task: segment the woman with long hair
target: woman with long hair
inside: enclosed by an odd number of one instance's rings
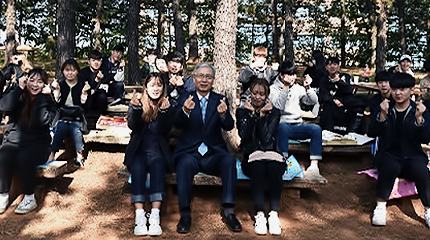
[[[172,169],[171,162],[171,155],[168,142],[168,136],[172,125],[177,103],[167,97],[167,93],[166,84],[161,77],[159,73],[150,73],[144,81],[142,95],[140,99],[134,94],[130,102],[128,113],[128,125],[132,132],[130,142],[127,148],[124,162],[131,174],[131,202],[135,208],[135,223],[134,234],[138,236],[145,235],[157,236],[162,234],[162,230],[160,224],[160,207],[165,195],[165,173],[168,168]],[[147,198],[146,189],[147,176],[149,172],[150,176],[150,183],[148,199],[152,207],[149,219],[146,218],[144,207]],[[149,223],[149,229],[147,226],[147,220]]]
[[[281,154],[277,151],[277,140],[276,142],[277,131],[280,119],[280,110],[274,108],[269,98],[270,89],[268,82],[264,79],[257,79],[250,85],[250,97],[248,97],[243,107],[237,109],[236,113],[238,133],[241,138],[241,142],[239,148],[244,155],[241,165],[244,172],[250,179],[251,189],[255,212],[255,221],[254,230],[256,234],[261,235],[267,234],[267,224],[269,227],[269,233],[273,235],[281,235],[281,225],[278,214],[283,183],[282,176],[285,170],[285,160]],[[268,218],[265,217],[264,204],[266,189],[267,191],[267,199],[269,203],[269,207]]]
[[[17,173],[20,180],[24,197],[21,202],[15,210],[16,214],[24,214],[35,209],[37,205],[34,194],[37,165],[42,164],[47,161],[50,150],[50,142],[51,140],[49,128],[56,112],[56,108],[55,103],[51,96],[51,91],[48,85],[48,76],[45,71],[39,68],[31,69],[26,78],[20,78],[18,85],[5,94],[0,101],[0,110],[10,117],[9,125],[4,135],[3,143],[0,148],[0,214],[7,210],[9,202],[9,194],[13,173]]]
[[[81,123],[85,120],[84,111],[82,107],[85,103],[87,99],[88,91],[91,88],[88,82],[83,83],[78,81],[78,75],[80,71],[80,67],[75,59],[71,58],[63,62],[61,69],[64,78],[59,81],[55,80],[52,84],[54,91],[54,97],[56,101],[59,112],[58,120],[55,125],[55,131],[52,143],[52,148],[50,158],[51,161],[55,158],[55,154],[59,149],[65,137],[69,136],[73,142],[76,150],[76,158],[74,158],[74,168],[81,168],[84,164],[83,150],[84,150],[83,134],[81,130]]]

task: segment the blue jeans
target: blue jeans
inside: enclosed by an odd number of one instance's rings
[[[310,160],[322,160],[322,130],[320,126],[315,124],[303,124],[305,123],[296,124],[280,123],[278,127],[278,132],[277,139],[278,147],[282,154],[287,155],[289,148],[289,144],[288,140],[291,139],[296,140],[300,140],[311,139],[310,144]]]
[[[147,174],[150,173],[149,202],[160,201],[164,201],[165,195],[165,176],[167,164],[165,159],[160,151],[139,151],[133,156],[131,161],[129,165],[127,166],[131,174],[132,181],[131,186],[131,203],[142,202],[146,202],[146,188]]]
[[[52,152],[57,152],[66,136],[69,136],[74,144],[76,151],[80,152],[84,150],[83,136],[80,130],[80,125],[82,124],[78,121],[73,121],[69,123],[64,122],[60,120],[56,124],[54,136],[52,142]]]

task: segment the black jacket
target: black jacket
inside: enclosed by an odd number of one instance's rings
[[[23,104],[22,95],[23,91],[20,87],[16,87],[6,94],[0,100],[0,110],[10,117],[9,125],[4,135],[3,142],[9,142],[21,144],[24,143],[44,143],[49,145],[51,140],[49,128],[56,114],[56,109],[55,102],[51,96],[51,95],[40,94],[37,96],[32,108],[30,126],[23,126],[21,119],[21,115]]]
[[[128,111],[128,127],[132,130],[131,137],[130,141],[127,147],[125,154],[124,164],[128,166],[131,162],[133,156],[138,150],[142,141],[144,141],[145,132],[149,124],[142,119],[142,108],[130,105]],[[163,155],[167,162],[168,170],[172,172],[174,168],[173,160],[172,159],[169,144],[169,134],[173,124],[177,104],[174,100],[170,100],[171,107],[166,110],[160,111],[158,112],[156,121],[160,147],[162,151]]]
[[[390,106],[387,117],[383,121],[379,121],[379,112],[376,116],[376,120],[375,122],[377,131],[377,135],[380,139],[380,143],[377,155],[386,152],[391,144],[392,141],[400,141],[401,151],[403,155],[397,157],[404,158],[410,158],[425,159],[427,162],[427,158],[421,147],[421,143],[428,143],[429,139],[429,135],[425,128],[428,123],[426,121],[430,120],[424,117],[424,121],[421,125],[417,125],[416,120],[415,114],[416,110],[416,103],[412,101],[410,105],[407,109],[403,122],[402,130],[403,138],[401,139],[394,139],[393,135],[394,131],[395,124],[397,116],[395,111],[394,106]],[[422,116],[425,116],[429,113],[426,113]]]
[[[334,99],[339,99],[344,105],[353,95],[353,88],[350,82],[351,78],[350,75],[344,73],[340,73],[340,81],[336,82],[331,81],[328,74],[323,78],[321,79],[320,83],[319,100],[321,105],[328,104],[332,104]]]
[[[252,152],[257,150],[268,151],[277,151],[277,143],[276,139],[277,135],[277,129],[279,124],[280,118],[280,112],[278,109],[274,108],[269,112],[262,117],[258,114],[251,115],[250,111],[244,108],[238,108],[236,112],[237,124],[238,131],[241,138],[241,142],[239,148],[240,151],[245,154],[246,159]]]

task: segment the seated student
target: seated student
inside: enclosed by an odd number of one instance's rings
[[[88,53],[88,67],[83,68],[78,75],[78,79],[81,84],[85,84],[87,81],[91,88],[88,96],[86,109],[90,111],[94,111],[99,114],[106,114],[107,110],[108,101],[107,100],[107,93],[103,85],[102,80],[104,76],[102,72],[101,73],[100,68],[102,61],[102,54],[97,50],[93,50]]]
[[[336,57],[329,57],[326,62],[326,68],[328,73],[320,82],[319,101],[321,106],[320,121],[320,126],[324,129],[341,133],[354,132],[361,133],[365,132],[363,121],[364,109],[367,105],[366,100],[353,95],[353,86],[350,84],[351,76],[345,73],[339,73],[339,59]]]
[[[169,96],[175,99],[178,99],[180,94],[185,91],[188,92],[194,91],[195,89],[194,83],[192,78],[184,75],[183,70],[183,66],[185,59],[184,55],[179,52],[175,51],[176,52],[171,52],[167,54],[164,58],[165,59],[168,71],[161,75],[168,86],[167,91],[168,89]]]
[[[125,51],[123,45],[118,45],[113,48],[111,52],[111,56],[103,58],[101,68],[100,68],[104,77],[102,81],[103,85],[102,85],[107,93],[108,97],[112,97],[114,99],[114,103],[120,102],[120,101],[124,95],[124,72],[125,62],[122,58]]]
[[[84,112],[82,106],[85,102],[87,97],[87,92],[90,88],[89,82],[83,83],[79,82],[77,77],[81,69],[75,59],[71,58],[63,62],[61,69],[64,79],[53,81],[52,86],[54,89],[54,97],[56,101],[59,112],[58,120],[55,125],[55,132],[53,137],[51,154],[49,158],[51,160],[55,159],[55,154],[60,148],[65,137],[69,136],[73,141],[76,151],[76,157],[74,160],[74,167],[79,168],[84,165],[83,160],[84,160],[83,153],[84,148],[83,137],[81,129],[81,125],[84,120]]]
[[[31,64],[27,59],[26,55],[20,52],[18,52],[14,54],[10,57],[9,65],[8,63],[0,72],[0,99],[3,94],[4,93],[9,91],[13,87],[17,85],[18,81],[19,78],[24,77],[25,77],[26,73],[32,69],[33,68]],[[13,78],[13,74],[15,77],[16,81],[11,81]]]
[[[277,139],[279,149],[286,159],[288,157],[289,139],[302,140],[310,138],[310,157],[311,163],[307,171],[319,174],[318,161],[322,159],[322,131],[320,126],[313,124],[303,123],[300,104],[305,103],[308,105],[313,105],[317,103],[318,99],[316,92],[312,89],[308,88],[313,80],[308,75],[304,82],[303,87],[295,83],[297,76],[296,74],[297,68],[294,63],[288,60],[281,63],[279,70],[280,73],[278,77],[270,88],[270,98],[274,107],[281,110],[281,114],[280,123],[278,128]]]
[[[165,196],[165,175],[171,156],[168,141],[168,135],[173,124],[174,115],[176,106],[175,102],[170,103],[167,95],[166,86],[159,74],[160,73],[150,73],[144,81],[142,97],[138,100],[135,93],[131,99],[128,114],[128,125],[132,132],[130,142],[127,148],[124,162],[131,174],[131,202],[134,206],[136,210],[134,234],[138,236],[148,234],[152,236],[156,236],[161,235],[162,231],[160,224],[160,206]],[[146,225],[148,220],[145,215],[144,204],[146,200],[146,184],[148,172],[150,175],[150,186],[148,199],[151,204],[152,208],[149,219],[149,230]]]
[[[399,60],[399,64],[388,69],[388,72],[392,73],[401,72],[410,74],[413,78],[414,76],[414,74],[410,67],[411,67],[412,61],[412,57],[406,54],[404,55],[402,55]]]
[[[368,132],[367,132],[370,137],[376,137],[376,135],[375,131],[377,131],[378,130],[371,128],[377,125],[371,122],[376,121],[376,114],[381,111],[380,110],[380,104],[386,99],[390,100],[390,102],[394,102],[394,100],[391,95],[390,80],[393,74],[386,71],[381,71],[377,73],[375,77],[375,81],[378,87],[379,91],[377,94],[372,95],[368,101],[368,103],[370,114],[370,119],[371,123],[369,126]]]
[[[252,83],[252,81],[258,78],[262,78],[267,80],[270,86],[273,83],[278,75],[278,72],[271,67],[267,65],[268,49],[262,46],[258,46],[253,49],[251,61],[248,65],[243,66],[240,70],[239,74],[238,81],[241,85],[241,102],[243,103],[249,95],[249,88]]]
[[[242,162],[242,168],[244,172],[250,179],[251,189],[255,212],[255,221],[254,230],[257,235],[265,235],[267,232],[267,222],[269,227],[269,233],[275,235],[281,235],[281,225],[278,216],[280,201],[283,185],[282,175],[285,169],[285,160],[281,154],[277,152],[277,145],[276,138],[280,117],[280,111],[272,106],[272,102],[268,98],[270,92],[268,82],[264,79],[257,79],[250,85],[250,97],[248,97],[243,107],[237,109],[236,114],[238,133],[241,138],[241,142],[239,148],[244,155]],[[269,204],[269,211],[267,220],[264,211],[264,203],[266,188],[266,184]]]
[[[395,73],[390,80],[391,93],[394,99],[394,103],[390,105],[390,100],[386,99],[380,104],[380,111],[376,116],[377,134],[380,139],[380,144],[379,149],[376,155],[377,161],[378,178],[377,183],[377,204],[373,213],[372,222],[373,225],[381,226],[386,225],[386,203],[392,190],[396,178],[401,177],[415,182],[419,196],[425,208],[425,221],[430,228],[430,176],[427,166],[428,160],[426,155],[421,148],[421,143],[428,143],[428,134],[424,129],[428,119],[423,118],[424,114],[428,111],[420,100],[417,104],[410,99],[414,91],[415,80],[411,75],[404,73]]]
[[[17,87],[6,93],[0,101],[0,110],[10,117],[10,123],[4,135],[3,142],[0,148],[0,213],[5,212],[9,204],[9,193],[11,185],[13,173],[16,172],[19,177],[24,197],[15,210],[16,214],[25,214],[35,209],[37,205],[34,193],[36,186],[36,180],[37,166],[46,162],[50,151],[50,142],[51,140],[49,127],[55,116],[56,110],[55,103],[51,96],[51,91],[48,85],[48,76],[46,72],[39,68],[31,69],[27,78],[20,78]]]

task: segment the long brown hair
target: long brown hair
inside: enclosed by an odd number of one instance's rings
[[[23,102],[23,106],[21,114],[21,121],[24,126],[31,127],[32,123],[32,116],[31,114],[35,99],[30,93],[26,86],[22,95]],[[27,78],[31,78],[36,75],[39,75],[42,81],[46,84],[48,84],[48,76],[46,72],[43,69],[39,68],[35,68],[31,70],[30,70],[27,76]]]
[[[166,84],[164,80],[159,73],[150,73],[145,79],[143,84],[143,88],[141,100],[142,106],[142,119],[146,122],[154,121],[157,117],[157,114],[160,107],[164,99],[167,95],[167,91]],[[148,83],[152,81],[158,81],[162,84],[163,88],[161,96],[157,99],[151,99],[148,94],[147,89]]]

